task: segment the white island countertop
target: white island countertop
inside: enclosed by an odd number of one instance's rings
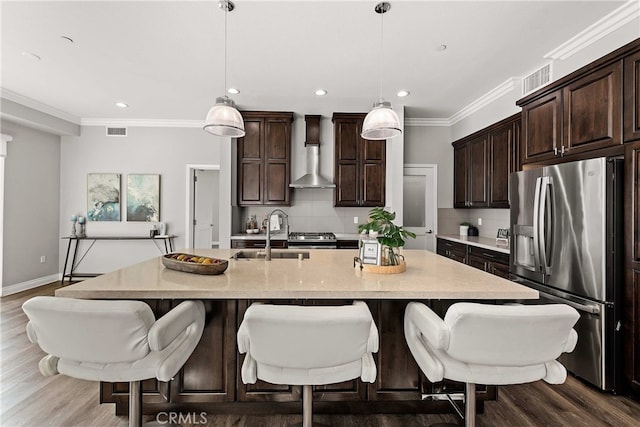
[[[259,259],[231,259],[227,270],[222,275],[198,275],[166,269],[158,257],[109,273],[61,288],[56,291],[56,296],[79,298],[112,299],[354,299],[479,299],[486,300],[509,299],[537,299],[537,291],[427,251],[417,250],[403,250],[408,270],[399,274],[375,274],[352,267],[357,250],[309,250],[310,258],[305,260],[291,259],[274,259],[270,262]],[[180,251],[206,256],[228,259],[239,249],[198,249]],[[284,249],[273,252],[285,251],[296,252]]]

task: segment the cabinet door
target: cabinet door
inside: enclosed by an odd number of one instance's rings
[[[564,129],[564,155],[602,148],[622,143],[621,131],[622,127],[622,61],[618,61],[610,66],[586,76],[569,85],[563,89]]]
[[[406,343],[404,336],[404,312],[408,301],[396,300],[376,300],[369,303],[379,334],[379,351],[374,356],[378,370],[375,382],[369,385],[368,400],[413,400],[420,399],[422,387],[421,379],[422,375]]]
[[[637,52],[624,59],[624,142],[629,141],[640,140],[640,52]]]
[[[488,206],[488,189],[487,185],[488,181],[488,146],[486,136],[482,136],[469,141],[469,167],[468,172],[469,178],[468,205],[475,208]]]
[[[454,147],[454,208],[463,208],[467,206],[468,173],[469,163],[468,144],[461,144]]]
[[[492,261],[489,265],[488,271],[492,274],[506,279],[510,279],[510,269],[508,264],[497,263]]]
[[[558,90],[543,97],[529,104],[523,106],[522,117],[522,129],[524,141],[522,148],[522,163],[530,163],[555,158],[562,145],[562,91]]]
[[[243,205],[255,205],[262,204],[263,200],[263,178],[264,174],[262,156],[264,151],[262,133],[263,128],[261,119],[245,119],[245,129],[246,135],[238,140],[237,152],[238,162],[238,204]]]
[[[509,123],[494,130],[489,133],[489,188],[490,190],[489,207],[496,208],[509,208],[508,189],[508,183],[509,173],[514,170],[513,161],[514,157],[513,153],[515,145],[514,123]]]
[[[385,206],[385,193],[386,145],[386,140],[366,140],[360,139],[360,150],[362,166],[361,171],[361,183],[362,187],[361,196],[361,206],[368,207]]]
[[[229,374],[234,372],[237,352],[236,347],[236,300],[203,300],[206,311],[206,322],[202,337],[199,344],[171,384],[171,402],[199,403],[220,402],[229,402],[235,400],[235,377]],[[177,305],[182,301],[174,301],[173,306]]]
[[[359,172],[359,144],[360,140],[359,129],[360,129],[358,120],[354,119],[342,119],[334,121],[335,157],[335,170],[334,168],[336,186],[335,195],[335,206],[357,206],[360,199]]]
[[[625,233],[628,237],[625,241],[626,261],[625,266],[626,274],[624,298],[624,317],[628,320],[624,322],[624,334],[626,338],[624,346],[625,364],[625,379],[634,397],[640,400],[640,141],[625,146]]]
[[[483,258],[475,256],[470,255],[468,258],[468,265],[480,270],[484,271],[488,271],[488,262]]]
[[[264,180],[265,184],[264,189],[264,204],[269,205],[290,205],[290,138],[291,130],[290,121],[283,119],[277,119],[269,118],[265,120],[265,132],[264,157],[265,171]]]

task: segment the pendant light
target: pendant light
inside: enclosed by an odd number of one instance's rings
[[[237,138],[245,136],[245,132],[243,119],[239,111],[237,110],[233,101],[226,96],[216,98],[216,103],[208,112],[203,129],[212,134],[220,136]],[[224,10],[225,14],[224,29],[224,89],[226,94],[227,87],[227,14],[235,9],[235,5],[230,0],[222,0],[218,2],[219,8]]]
[[[374,11],[381,15],[380,62],[380,97],[378,101],[374,103],[373,108],[365,117],[361,134],[362,138],[372,140],[383,140],[400,135],[402,132],[397,114],[391,108],[390,102],[386,101],[382,98],[382,77],[383,63],[382,59],[383,45],[383,15],[390,10],[391,6],[389,2],[381,2],[375,6]]]

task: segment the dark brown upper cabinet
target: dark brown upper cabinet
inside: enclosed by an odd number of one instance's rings
[[[518,151],[520,138],[521,118],[519,113],[491,128],[488,134],[489,165],[488,176],[489,201],[488,206],[494,208],[509,208],[509,201],[508,178],[510,173],[519,170],[518,159]]]
[[[471,139],[465,139],[464,141],[454,143],[454,207],[488,207],[488,150],[487,135],[483,134]]]
[[[556,157],[562,145],[562,91],[556,91],[523,106],[522,113],[522,126],[524,139],[522,148],[522,164],[552,159]]]
[[[274,205],[289,206],[290,202],[291,138],[291,125],[293,121],[293,112],[251,112],[242,112],[245,126],[245,136],[238,139],[237,154],[237,169],[238,205],[242,206],[261,205]]]
[[[588,74],[563,88],[563,104],[564,122],[563,142],[560,155],[572,154],[622,144],[622,60],[616,62],[600,70]]]
[[[640,140],[640,38],[519,100],[516,104],[522,107],[522,131],[521,164],[551,164],[566,161],[623,154],[623,142]]]
[[[454,208],[508,208],[508,178],[510,173],[517,170],[517,157],[520,129],[520,113],[512,116],[453,143],[454,151]]]
[[[364,140],[360,135],[365,113],[334,113],[332,119],[334,125],[335,157],[334,171],[336,188],[335,193],[335,207],[373,207],[385,205],[386,183],[386,140]]]
[[[640,140],[640,51],[632,54],[624,59],[624,141],[627,142]]]

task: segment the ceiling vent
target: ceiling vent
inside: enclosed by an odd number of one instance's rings
[[[523,78],[523,95],[526,95],[545,85],[551,81],[552,72],[551,67],[551,63],[548,64],[528,75]]]
[[[125,127],[107,127],[106,130],[106,134],[107,136],[111,136],[126,137],[127,135],[127,128]]]

